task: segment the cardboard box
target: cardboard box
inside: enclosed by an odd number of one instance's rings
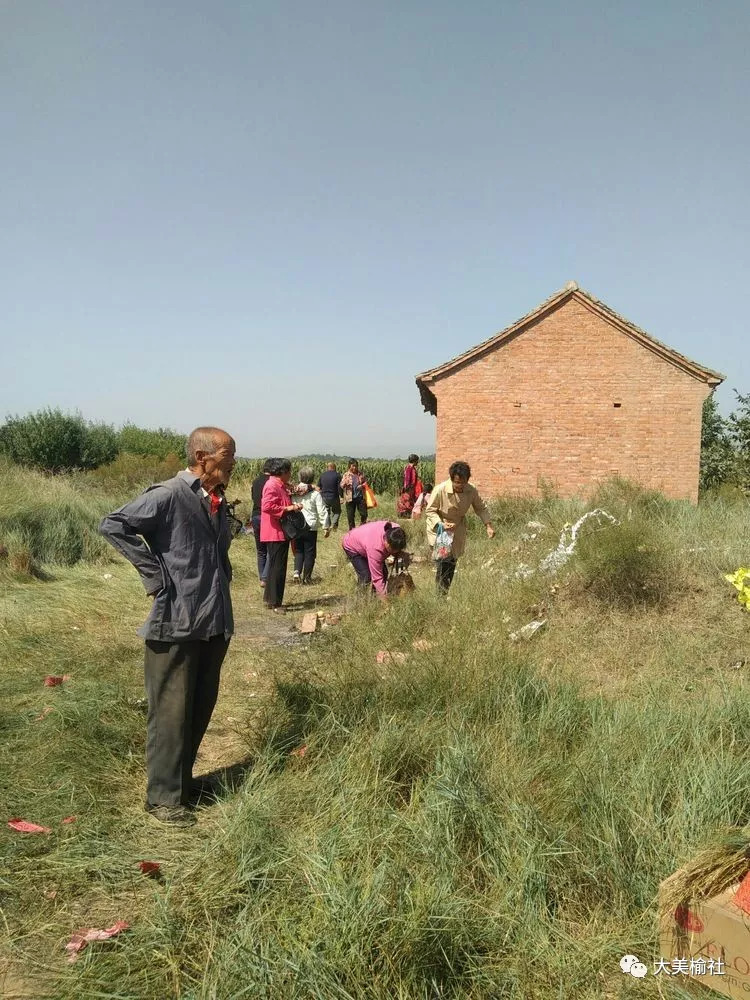
[[[660,959],[671,967],[675,980],[692,979],[727,997],[750,999],[750,916],[732,902],[738,888],[738,883],[711,899],[680,906],[668,913],[661,912],[659,940],[661,955],[656,958],[655,973]],[[701,959],[707,964],[705,974],[699,974],[702,964]],[[675,974],[674,962],[683,965]]]

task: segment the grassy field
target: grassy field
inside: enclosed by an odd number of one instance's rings
[[[615,484],[588,504],[553,499],[505,501],[495,504],[496,540],[489,541],[475,524],[447,603],[434,595],[429,562],[415,567],[416,593],[386,607],[358,599],[336,535],[320,542],[315,586],[286,592],[297,613],[271,622],[261,610],[252,537],[241,535],[232,547],[237,635],[230,647],[219,702],[199,760],[200,770],[225,775],[225,790],[188,832],[161,828],[144,814],[142,644],[134,634],[148,608],[134,570],[103,547],[92,530],[98,515],[126,497],[91,479],[49,480],[6,469],[0,507],[0,699],[0,986],[8,997],[221,1000],[415,1000],[423,998],[591,998],[689,996],[679,979],[623,977],[618,958],[632,952],[651,965],[657,953],[655,897],[659,882],[703,846],[750,822],[748,616],[721,575],[749,562],[748,504],[730,498],[693,508]],[[609,510],[621,523],[585,534],[575,556],[556,574],[513,575],[520,563],[533,568],[556,546],[562,526],[596,504]],[[120,919],[131,926],[115,939],[89,945],[72,965],[64,944],[80,927],[108,927]],[[341,622],[298,642],[292,627],[311,607],[344,611]],[[18,834],[6,826],[12,816],[49,826],[50,834]],[[508,636],[533,619],[547,621],[531,640],[514,641]],[[161,863],[160,878],[146,878],[138,868],[143,859]],[[407,653],[407,661],[376,662],[379,651]],[[423,551],[423,528],[414,524],[412,551]],[[44,687],[45,675],[71,675],[59,687]]]

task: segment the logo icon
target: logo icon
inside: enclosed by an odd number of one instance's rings
[[[638,957],[634,955],[626,955],[621,958],[619,965],[624,974],[629,974],[635,978],[642,978],[646,976],[648,972],[648,968],[645,964],[641,963]]]

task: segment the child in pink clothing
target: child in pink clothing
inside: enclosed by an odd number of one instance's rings
[[[419,519],[430,501],[433,487],[433,483],[427,483],[414,504],[411,514],[412,519]]]

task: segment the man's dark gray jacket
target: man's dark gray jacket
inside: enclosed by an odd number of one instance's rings
[[[228,552],[231,539],[224,501],[217,515],[211,516],[209,501],[202,495],[199,478],[186,470],[171,479],[148,488],[143,494],[102,520],[98,530],[139,572],[147,594],[156,595],[147,621],[136,633],[145,639],[172,642],[205,639],[218,635],[232,636],[234,626],[230,592],[232,573]]]

